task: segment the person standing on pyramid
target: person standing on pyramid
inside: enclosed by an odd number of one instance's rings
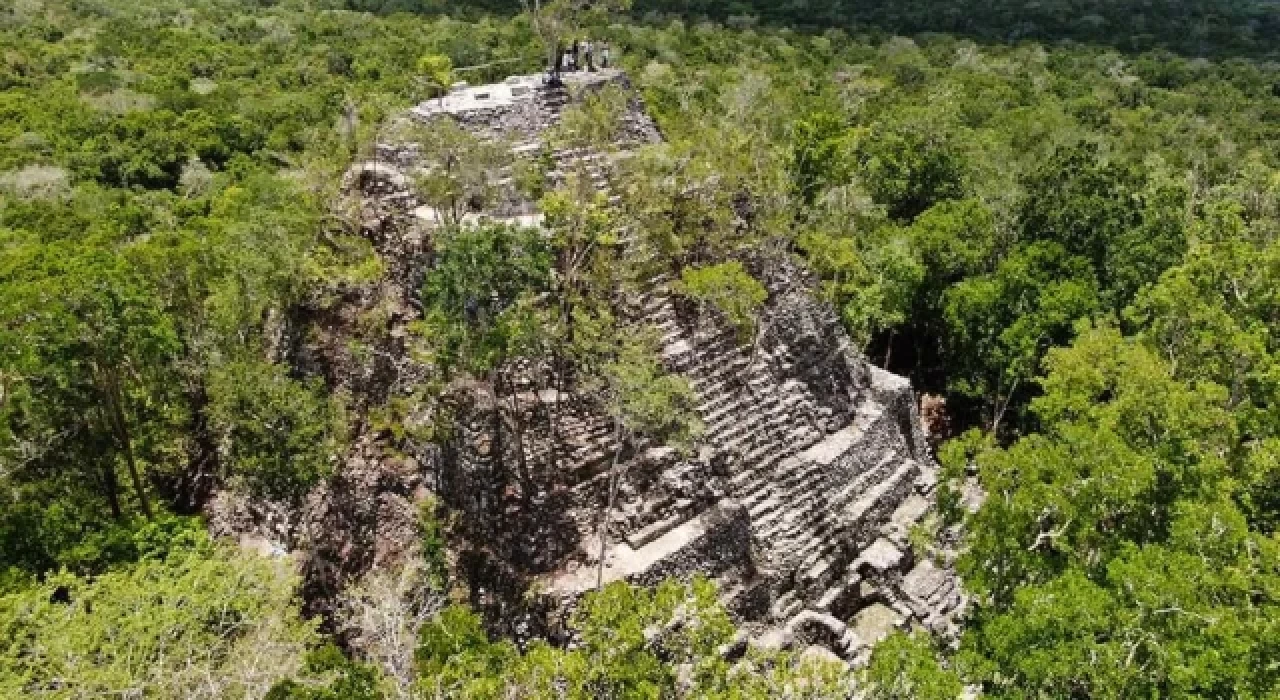
[[[601,41],[599,45],[599,49],[601,60],[601,68],[605,70],[609,69],[610,59],[610,48],[607,41]]]
[[[586,69],[589,72],[594,72],[595,70],[593,51],[593,46],[590,40],[586,39],[583,43],[583,47]]]

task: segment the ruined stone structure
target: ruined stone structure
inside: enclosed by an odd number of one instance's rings
[[[873,367],[852,348],[834,313],[811,296],[808,275],[796,265],[749,262],[770,290],[758,346],[743,345],[731,328],[674,297],[663,277],[654,278],[640,296],[627,300],[631,323],[659,329],[666,368],[690,379],[706,431],[696,455],[684,456],[664,447],[622,448],[623,479],[608,533],[603,579],[652,583],[669,576],[707,575],[719,581],[724,600],[759,645],[820,645],[853,662],[864,659],[870,644],[894,627],[915,624],[951,636],[964,602],[955,574],[913,548],[910,530],[929,515],[938,472],[924,437],[915,397],[907,381]],[[456,511],[471,545],[458,564],[493,590],[478,592],[503,607],[530,588],[543,594],[534,607],[499,616],[510,634],[555,632],[539,617],[569,605],[596,585],[601,510],[617,445],[612,423],[588,397],[531,385],[517,408],[528,413],[522,449],[545,479],[537,493],[514,499],[498,468],[513,446],[494,442],[495,398],[478,385],[455,390],[458,420],[451,441],[437,454],[419,456],[427,484]],[[552,181],[579,171],[615,203],[609,155],[549,148],[543,137],[576,95],[611,84],[627,86],[625,75],[608,72],[566,75],[567,86],[546,85],[540,77],[514,78],[501,85],[465,89],[417,107],[412,115],[426,123],[451,118],[473,133],[506,141],[520,156],[544,151],[554,163]],[[365,190],[396,204],[390,217],[416,219],[415,251],[434,220],[405,190],[405,175],[418,165],[413,149],[388,143],[380,148],[380,162],[353,171]],[[661,140],[637,97],[624,117],[622,150]],[[528,205],[508,205],[484,216],[537,224],[537,213]],[[554,411],[558,429],[543,428]]]
[[[699,328],[683,317],[662,286],[646,295],[639,320],[663,329],[667,368],[689,378],[699,397],[698,411],[706,425],[705,445],[692,463],[675,460],[668,450],[639,456],[629,470],[605,563],[605,578],[651,583],[671,575],[705,574],[719,580],[725,602],[765,644],[818,643],[854,660],[891,627],[914,621],[949,637],[963,600],[954,574],[915,554],[909,539],[911,528],[929,514],[938,472],[923,438],[913,393],[907,381],[871,366],[851,348],[835,316],[794,283],[800,271],[789,270],[771,284],[760,349],[744,348],[731,328],[705,319]],[[581,563],[544,577],[549,591],[570,597],[594,587],[597,575],[590,551]],[[607,434],[594,453],[608,452]]]

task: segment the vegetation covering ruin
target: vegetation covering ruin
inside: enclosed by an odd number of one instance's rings
[[[541,70],[547,47],[523,3],[416,0],[15,0],[0,9],[0,697],[706,697],[816,697],[953,698],[966,686],[993,697],[1275,697],[1280,683],[1280,348],[1280,10],[1274,2],[1064,2],[644,3],[611,15],[560,1],[537,5],[580,34],[608,38],[666,140],[629,160],[617,203],[541,178],[545,163],[507,162],[461,132],[425,136],[423,147],[455,165],[412,184],[445,218],[424,279],[409,279],[422,316],[408,339],[387,339],[396,307],[341,316],[352,298],[401,275],[400,262],[378,251],[341,186],[351,163],[369,161],[402,112],[461,78],[477,84]],[[616,430],[618,454],[654,444],[695,445],[701,431],[684,380],[665,372],[644,335],[621,332],[616,291],[664,268],[695,313],[730,323],[744,347],[758,342],[767,281],[760,259],[799,261],[867,357],[946,401],[934,431],[944,472],[937,522],[915,536],[925,552],[957,522],[965,534],[957,567],[973,600],[958,644],[945,648],[921,632],[889,635],[865,669],[743,645],[709,582],[604,586],[566,625],[577,645],[497,639],[465,604],[480,599],[446,542],[462,525],[427,509],[401,570],[367,576],[320,613],[292,561],[262,542],[211,538],[201,513],[226,493],[286,514],[310,512],[361,450],[446,441],[452,429],[448,387],[473,381],[522,417],[519,366],[549,366],[548,377],[593,388]],[[468,210],[491,195],[483,169],[506,166],[541,205],[549,235],[514,225],[462,225]],[[608,142],[617,96],[606,96],[566,119],[565,148]],[[541,478],[520,453],[512,498],[535,503]],[[392,340],[409,347],[421,377],[385,360]],[[965,499],[973,475],[987,496],[980,508]],[[334,317],[352,331],[329,350]],[[325,534],[296,531],[281,537],[305,545]],[[325,363],[339,353],[356,371]]]

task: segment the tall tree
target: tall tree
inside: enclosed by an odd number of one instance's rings
[[[66,246],[48,246],[8,251],[11,272],[3,288],[4,317],[20,323],[17,352],[7,354],[9,376],[21,379],[22,386],[12,387],[25,399],[10,416],[10,434],[26,465],[43,464],[45,469],[78,469],[93,463],[99,473],[88,477],[101,485],[103,496],[118,518],[126,511],[118,488],[117,469],[123,466],[140,511],[148,518],[154,516],[146,469],[139,446],[170,439],[172,362],[178,349],[178,339],[168,318],[156,306],[154,296],[120,256],[98,251],[75,251]],[[61,461],[77,451],[62,440],[82,440],[92,435],[106,451],[81,465]]]
[[[686,446],[702,432],[702,425],[695,412],[696,398],[687,379],[665,373],[657,356],[655,337],[646,329],[624,335],[616,347],[616,356],[603,368],[602,385],[607,409],[613,419],[615,448],[609,475],[607,498],[603,509],[598,533],[599,543],[597,578],[597,588],[602,587],[609,524],[617,493],[625,472],[621,465],[622,455],[632,441],[638,438],[647,438],[663,443]]]
[[[424,201],[434,209],[442,224],[456,227],[466,214],[481,212],[497,201],[501,191],[499,184],[501,169],[511,165],[510,149],[502,143],[482,138],[462,128],[451,119],[445,118],[433,122],[430,128],[422,127],[414,129],[410,137],[422,147],[421,156],[426,164],[424,170],[413,179],[417,190]]]
[[[537,311],[536,298],[547,293],[551,283],[552,249],[540,230],[496,224],[446,229],[439,242],[435,264],[423,288],[425,316],[421,329],[435,351],[435,360],[447,375],[461,371],[486,382],[498,402],[510,401],[509,409],[495,409],[495,435],[501,445],[504,415],[513,422],[521,480],[531,496],[534,479],[527,465],[523,438],[524,414],[511,364],[524,351],[541,345],[533,342],[538,324],[530,315]]]

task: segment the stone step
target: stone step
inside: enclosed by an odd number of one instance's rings
[[[719,421],[725,418],[729,412],[740,410],[747,403],[747,399],[737,392],[726,389],[709,394],[705,400],[697,408],[702,415],[705,423],[714,430],[720,428]]]
[[[768,473],[760,471],[752,475],[746,482],[734,487],[734,492],[737,497],[742,498],[747,498],[754,494],[766,492],[772,494],[777,494],[781,497],[786,498],[790,497],[777,487]]]
[[[728,440],[723,437],[729,432],[722,429],[713,429],[709,434],[717,436],[717,441],[723,449],[732,451],[745,450],[749,450],[756,442],[754,433],[739,430],[729,435]]]
[[[763,418],[780,410],[780,401],[770,396],[753,396],[750,392],[736,391],[727,391],[733,400],[730,404],[722,401],[704,403],[701,409],[705,422],[718,434],[726,431],[739,424],[748,414]]]
[[[798,577],[802,580],[807,568],[822,555],[825,544],[819,540],[810,536],[797,547],[792,548],[789,559],[794,567]]]
[[[754,519],[762,517],[782,507],[782,502],[775,497],[769,496],[762,500],[758,503],[748,508],[749,515]]]
[[[901,458],[895,450],[885,450],[872,468],[863,472],[851,483],[839,491],[834,500],[841,504],[847,504],[855,500],[868,490],[869,485],[883,479],[885,475],[889,474]]]
[[[719,339],[700,337],[690,338],[698,350],[700,361],[688,369],[688,373],[692,379],[704,379],[710,375],[715,375],[725,368],[730,363],[736,371],[746,370],[750,358],[748,354],[741,352],[736,343],[732,344]]]
[[[776,599],[771,609],[771,614],[775,619],[782,620],[789,619],[803,608],[803,602],[800,600],[795,591],[787,591]]]
[[[715,359],[705,361],[702,370],[697,367],[685,373],[691,378],[691,383],[697,388],[714,384],[716,380],[720,380],[730,376],[742,379],[741,375],[746,363],[745,358],[739,358],[713,355],[705,346],[698,344],[695,348],[699,355],[705,357],[711,354]]]
[[[881,506],[883,501],[902,492],[909,491],[911,485],[919,471],[918,465],[914,460],[904,459],[894,472],[887,478],[874,485],[851,506],[847,510],[848,519],[852,522],[861,523]],[[898,504],[894,503],[885,514],[886,518]]]
[[[776,537],[790,525],[790,512],[786,509],[777,509],[761,516],[758,521],[753,519],[752,524],[753,534],[761,539],[770,540]]]
[[[767,486],[748,492],[744,492],[740,494],[735,494],[735,496],[740,503],[749,509],[773,497],[773,489]]]
[[[768,487],[790,497],[777,482],[775,471],[777,467],[786,457],[786,453],[779,453],[765,461],[752,466],[747,470],[751,475],[735,486],[742,494]]]
[[[825,612],[829,612],[832,606],[842,597],[846,595],[850,587],[860,581],[860,577],[854,576],[854,577],[841,579],[825,590],[817,597],[817,601],[813,604],[814,609]]]
[[[763,414],[752,411],[748,412],[737,420],[725,425],[710,424],[713,431],[709,433],[715,441],[723,445],[733,441],[737,438],[744,436],[755,436],[765,434],[768,421],[768,414]]]
[[[730,477],[730,484],[737,488],[743,488],[755,484],[761,477],[760,470],[750,466],[739,471]]]
[[[799,487],[813,477],[821,474],[825,471],[825,467],[814,462],[804,461],[799,457],[781,465],[779,477],[781,486],[790,489]]]
[[[835,573],[835,558],[831,552],[833,547],[821,547],[817,553],[803,563],[800,570],[804,572],[801,579],[810,587],[820,587],[825,588],[827,579]]]
[[[683,513],[679,513],[649,525],[628,535],[624,538],[627,544],[633,549],[638,550],[653,541],[664,535],[687,521],[689,517]]]

